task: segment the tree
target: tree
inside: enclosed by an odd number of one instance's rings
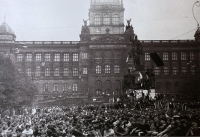
[[[8,107],[8,106],[12,107],[26,105],[31,105],[33,100],[33,95],[37,92],[37,88],[32,82],[26,75],[25,73],[20,73],[17,69],[12,62],[9,57],[7,57],[4,55],[0,54],[0,105],[3,107]]]

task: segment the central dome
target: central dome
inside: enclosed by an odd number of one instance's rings
[[[5,22],[1,24],[0,29],[0,34],[4,34],[5,35],[9,34],[14,36],[16,38],[14,31],[8,26],[6,22]]]

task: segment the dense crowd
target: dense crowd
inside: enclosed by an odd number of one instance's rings
[[[106,136],[156,136],[160,137],[175,136],[200,136],[200,127],[198,127],[200,124],[200,105],[198,102],[189,104],[184,104],[176,103],[172,101],[170,102],[163,99],[162,96],[157,96],[155,101],[146,96],[137,101],[130,97],[124,96],[115,103],[110,104],[94,105],[89,104],[85,105],[78,105],[54,107],[32,108],[21,108],[17,111],[14,109],[10,110],[6,110],[2,112],[0,123],[0,137],[53,137],[68,136],[66,137],[91,136],[99,137]]]

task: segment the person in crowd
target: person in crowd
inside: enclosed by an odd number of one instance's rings
[[[22,133],[22,137],[31,137],[33,134],[33,130],[31,129],[29,124],[26,124],[25,128]]]
[[[192,103],[181,103],[171,102],[163,99],[161,95],[155,98],[160,101],[160,104],[155,106],[154,103],[159,101],[154,100],[153,102],[149,97],[141,97],[143,99],[131,100],[126,96],[121,96],[119,100],[115,103],[108,105],[94,105],[90,104],[80,105],[65,106],[43,107],[32,107],[34,108],[27,107],[19,108],[14,115],[5,109],[6,113],[2,110],[2,116],[0,119],[0,137],[31,137],[46,137],[50,136],[54,137],[65,136],[69,137],[90,136],[94,137],[111,136],[156,136],[160,137],[173,136],[200,136],[200,129],[198,125],[200,124],[200,103],[196,102]]]

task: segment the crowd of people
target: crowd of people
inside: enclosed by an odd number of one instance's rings
[[[156,136],[160,137],[175,136],[200,136],[200,115],[200,105],[198,102],[194,104],[184,104],[167,101],[160,97],[153,101],[147,97],[144,97],[138,101],[126,96],[122,96],[117,102],[110,104],[93,105],[89,104],[80,105],[45,107],[42,108],[38,107],[34,108],[28,107],[21,108],[18,110],[15,109],[3,111],[1,116],[0,125],[0,137],[66,137],[91,136],[95,137],[122,136]]]

